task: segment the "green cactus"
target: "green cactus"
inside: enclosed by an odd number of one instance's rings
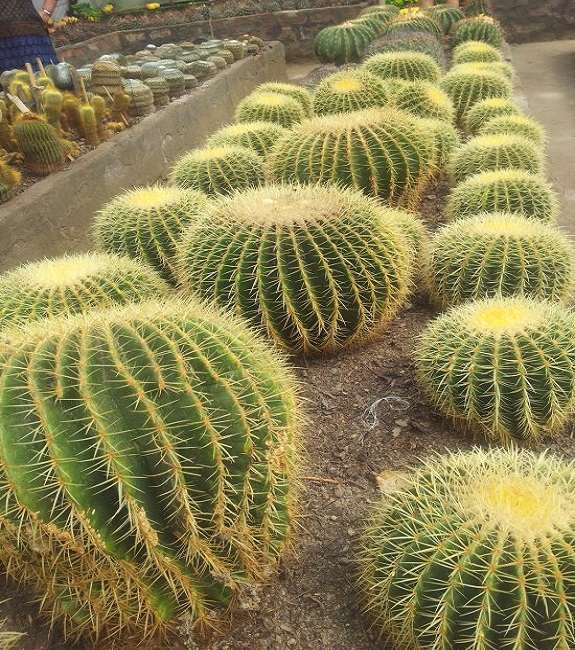
[[[64,96],[59,90],[47,88],[42,93],[42,105],[47,121],[55,130],[58,136],[62,138],[62,130],[60,121],[63,108]]]
[[[97,121],[94,108],[88,104],[81,107],[80,112],[82,123],[82,132],[87,145],[94,146],[94,147],[99,145],[101,141],[99,137]]]
[[[287,129],[275,123],[261,121],[263,122],[250,122],[234,124],[223,128],[217,131],[205,141],[205,146],[211,148],[231,145],[246,147],[264,158],[267,158],[276,142],[281,137],[287,133]]]
[[[217,68],[215,64],[211,62],[203,60],[199,60],[189,64],[186,68],[186,72],[195,76],[199,79],[210,78],[217,74]]]
[[[487,16],[491,15],[491,4],[490,0],[464,0],[463,5],[463,9],[466,16],[478,16],[482,15]]]
[[[499,23],[489,16],[479,15],[461,20],[455,25],[452,32],[454,44],[457,45],[466,41],[480,41],[496,47],[500,46],[503,40],[503,33]]]
[[[100,95],[93,95],[90,99],[90,105],[94,111],[94,116],[96,120],[97,130],[98,136],[102,142],[108,140],[110,136],[110,133],[105,122],[107,106],[105,101]]]
[[[155,111],[153,92],[149,86],[138,80],[131,79],[123,81],[123,90],[130,98],[128,109],[129,115],[137,117],[147,115]]]
[[[449,163],[449,174],[455,183],[461,183],[467,178],[477,173],[507,169],[516,169],[538,174],[542,172],[544,165],[542,153],[533,143],[519,136],[502,134],[478,136],[471,139],[454,151]]]
[[[184,616],[199,627],[209,625],[214,611],[241,601],[245,588],[265,579],[275,567],[289,537],[295,502],[293,479],[297,460],[294,442],[299,424],[299,405],[294,382],[285,364],[237,320],[194,302],[168,301],[144,303],[37,323],[21,331],[10,331],[1,343],[0,426],[3,510],[0,560],[14,576],[35,586],[55,620],[62,620],[67,631],[108,638],[123,635],[138,639],[175,629]]]
[[[181,237],[186,227],[197,218],[206,209],[208,200],[205,194],[192,190],[173,187],[150,186],[130,190],[118,195],[103,207],[96,215],[93,228],[93,238],[98,248],[109,253],[116,252],[134,259],[146,262],[168,281],[175,282],[175,255],[176,243]]]
[[[204,192],[208,195],[229,194],[236,190],[251,187],[256,187],[264,183],[264,162],[263,158],[251,150],[245,147],[228,145],[220,147],[196,149],[187,153],[176,162],[171,172],[170,178],[172,183],[181,188],[187,188]]]
[[[63,314],[74,314],[100,307],[107,307],[166,295],[169,286],[147,265],[114,254],[98,253],[77,254],[28,263],[0,275],[0,328],[5,329],[11,326]]]
[[[458,131],[454,125],[446,120],[428,119],[420,119],[420,125],[430,133],[434,140],[435,144],[435,151],[434,172],[444,171],[453,153],[461,143],[460,137]]]
[[[497,297],[472,301],[452,308],[432,322],[423,332],[415,356],[419,382],[439,411],[464,426],[477,431],[498,443],[507,444],[513,440],[536,440],[556,434],[562,428],[573,411],[575,394],[575,320],[572,312],[560,304],[520,297]]]
[[[503,62],[503,56],[497,48],[484,42],[480,41],[467,40],[458,45],[453,49],[452,58],[453,65],[476,62],[489,63],[499,63]]]
[[[373,40],[381,35],[384,23],[380,20],[375,17],[363,15],[358,17],[354,19],[348,20],[348,24],[354,25],[355,24],[367,27],[369,31],[370,40]]]
[[[24,158],[24,165],[32,172],[39,175],[47,175],[62,168],[65,161],[63,149],[56,130],[39,116],[33,113],[27,113],[22,115],[13,127],[13,135]]]
[[[4,200],[11,198],[13,190],[21,184],[21,173],[5,160],[3,160],[0,154],[0,183],[5,189],[6,197]]]
[[[367,7],[361,10],[358,17],[369,17],[370,19],[378,21],[380,25],[384,25],[391,21],[395,17],[399,14],[399,8],[392,5],[379,5]]]
[[[389,204],[410,207],[417,205],[422,188],[433,172],[437,154],[433,135],[422,126],[421,121],[404,112],[389,108],[385,108],[319,117],[307,121],[296,127],[277,142],[270,156],[269,172],[274,181],[314,183],[335,183],[358,189],[369,195],[378,197]]]
[[[367,25],[359,23],[347,22],[324,28],[315,36],[313,45],[315,54],[322,63],[333,63],[338,66],[347,63],[359,62],[366,47],[373,39],[370,29]]]
[[[452,100],[456,111],[456,119],[461,123],[467,111],[476,103],[488,98],[498,98],[509,99],[511,95],[511,84],[497,72],[465,69],[454,69],[445,74],[439,85]]]
[[[178,97],[184,94],[185,90],[185,82],[184,73],[179,70],[170,68],[165,68],[159,72],[158,76],[165,79],[168,84],[169,92],[170,97]]]
[[[383,27],[383,35],[386,37],[398,34],[405,35],[409,33],[427,32],[432,34],[440,40],[443,36],[442,28],[439,21],[434,18],[419,11],[403,14],[395,17]]]
[[[511,169],[476,173],[455,187],[448,198],[445,211],[449,219],[474,216],[480,212],[514,212],[523,216],[544,221],[555,221],[558,211],[558,201],[551,186],[543,177],[520,170]]]
[[[167,80],[163,77],[151,77],[145,79],[144,83],[152,90],[154,105],[157,108],[163,106],[168,105],[170,101],[169,94],[169,86]]]
[[[429,244],[429,233],[425,224],[421,218],[416,214],[405,210],[397,209],[388,209],[385,216],[390,220],[396,222],[399,229],[409,244],[411,255],[411,262],[414,274],[418,274],[425,265],[427,259]]]
[[[316,86],[313,101],[313,107],[315,115],[327,115],[337,113],[350,112],[375,107],[382,107],[389,102],[390,95],[385,82],[375,75],[360,68],[352,70],[345,70],[328,76]]]
[[[455,24],[465,17],[463,11],[456,7],[443,5],[436,5],[428,8],[425,12],[428,16],[429,15],[441,25],[443,32],[447,34],[450,33]]]
[[[306,118],[306,114],[300,102],[292,97],[282,94],[274,92],[256,92],[252,93],[239,102],[235,111],[235,119],[239,122],[252,122],[267,121],[272,122],[287,128],[299,123]]]
[[[575,259],[573,247],[568,238],[555,226],[509,213],[483,213],[470,218],[460,219],[444,226],[436,232],[430,245],[428,283],[433,301],[442,308],[481,298],[522,296],[542,300],[565,301],[571,296],[575,280]]]
[[[480,649],[555,650],[572,648],[575,641],[573,621],[575,592],[571,578],[575,565],[571,550],[575,526],[572,492],[575,488],[575,466],[558,457],[524,450],[476,449],[468,453],[459,451],[430,459],[414,472],[404,477],[398,490],[386,495],[377,506],[362,539],[360,557],[361,583],[366,599],[366,608],[396,650],[446,650],[450,648]]]
[[[540,124],[525,116],[519,115],[500,115],[502,116],[493,117],[479,127],[478,134],[483,135],[505,133],[518,135],[530,140],[537,146],[543,150],[546,146],[547,142],[547,137],[544,130]]]
[[[244,43],[240,41],[236,40],[225,40],[224,45],[227,50],[231,52],[234,58],[234,61],[240,60],[246,56],[246,48]]]
[[[446,121],[452,123],[455,118],[455,112],[452,101],[443,90],[436,85],[423,81],[407,83],[398,89],[394,96],[394,105],[399,109],[408,111],[418,117],[434,119]]]
[[[437,82],[441,76],[441,70],[437,63],[428,55],[416,52],[389,52],[387,53],[377,54],[365,60],[362,67],[369,72],[383,79],[400,79],[406,81],[427,81],[433,83]]]
[[[81,104],[77,97],[70,93],[64,93],[63,110],[68,127],[79,135],[83,135],[83,128],[82,119],[80,113]]]
[[[102,96],[106,97],[122,91],[122,80],[120,66],[115,61],[109,60],[98,60],[93,63],[91,69],[91,83],[93,92]]]
[[[399,33],[387,35],[377,39],[367,46],[363,58],[364,60],[372,55],[381,53],[413,51],[426,54],[432,58],[439,66],[442,71],[447,68],[447,61],[444,47],[440,39],[432,33],[422,31],[410,32],[406,34]]]
[[[494,73],[509,81],[513,80],[514,74],[514,69],[508,63],[502,62],[470,62],[468,63],[462,63],[455,65],[451,68],[451,72],[465,72],[465,71],[473,73]]]
[[[304,110],[305,115],[309,117],[312,113],[313,99],[313,94],[306,88],[289,83],[273,82],[266,82],[258,86],[254,92],[270,93],[278,93],[292,98],[299,102]]]
[[[327,186],[306,186],[274,185],[235,194],[213,204],[200,220],[190,226],[180,241],[179,278],[182,285],[223,305],[269,336],[275,343],[293,353],[315,354],[333,352],[363,340],[381,329],[395,314],[407,296],[411,271],[411,252],[409,244],[398,225],[377,202],[353,190]]]
[[[474,104],[465,114],[464,127],[467,132],[476,135],[484,124],[495,117],[503,115],[522,115],[522,110],[513,100],[497,98],[489,98]]]

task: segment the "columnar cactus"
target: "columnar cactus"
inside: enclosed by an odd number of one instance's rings
[[[376,54],[364,61],[363,68],[369,72],[384,79],[399,79],[407,81],[426,81],[434,83],[438,81],[441,75],[441,70],[435,61],[428,55],[416,52],[390,52],[388,53]]]
[[[366,47],[373,39],[372,32],[366,24],[345,22],[338,25],[330,26],[323,29],[315,36],[313,45],[315,54],[322,63],[333,63],[337,65],[352,62],[359,62]]]
[[[474,217],[457,220],[440,228],[432,238],[429,256],[428,283],[433,301],[442,308],[472,300],[500,295],[505,297],[520,296],[543,300],[564,301],[570,297],[575,281],[575,262],[573,246],[564,234],[553,225],[507,213],[483,213]]]
[[[315,183],[333,182],[358,189],[369,195],[378,197],[392,205],[411,206],[417,204],[422,187],[433,172],[437,154],[434,136],[422,125],[421,121],[404,112],[389,108],[319,117],[306,121],[278,141],[270,156],[270,174],[275,181]]]
[[[88,253],[54,258],[26,264],[0,275],[0,329],[62,314],[75,314],[93,309],[149,299],[167,294],[169,287],[148,265],[110,253]]]
[[[268,93],[269,92],[282,94],[297,100],[301,105],[304,110],[306,116],[312,115],[313,94],[306,88],[289,83],[273,82],[266,82],[258,86],[254,92]]]
[[[446,206],[446,215],[451,219],[473,216],[483,211],[490,212],[513,212],[543,221],[554,221],[558,211],[558,203],[555,193],[550,185],[543,177],[520,170],[511,169],[476,173],[455,187],[448,198]]]
[[[220,303],[244,318],[253,326],[265,332],[278,345],[294,353],[316,353],[333,352],[369,337],[380,330],[395,314],[407,296],[411,269],[411,249],[397,222],[388,218],[386,209],[358,192],[329,186],[283,186],[265,187],[236,194],[213,204],[201,220],[188,228],[180,243],[179,274],[182,285]]]
[[[508,443],[515,439],[538,439],[560,431],[575,408],[575,320],[572,313],[560,304],[524,298],[509,297],[477,300],[454,307],[430,323],[422,334],[415,356],[419,382],[439,411],[446,416],[500,443]]]
[[[570,551],[575,530],[575,512],[571,496],[575,487],[575,465],[548,454],[536,454],[527,450],[475,449],[471,453],[456,452],[433,458],[403,479],[400,490],[387,495],[374,509],[374,514],[362,541],[361,562],[361,583],[366,599],[366,608],[396,650],[447,650],[453,648],[512,648],[516,650],[548,650],[573,647],[575,636],[573,621],[575,592],[571,578],[575,570],[574,556]]]
[[[225,146],[242,146],[252,150],[256,153],[265,158],[269,155],[276,141],[281,137],[287,133],[287,129],[277,124],[270,122],[247,122],[243,123],[233,124],[217,131],[205,141],[205,146],[209,148]]]
[[[426,54],[432,58],[439,66],[441,70],[447,69],[447,61],[444,47],[441,41],[438,37],[431,33],[423,31],[415,32],[388,34],[375,40],[367,46],[363,58],[364,60],[372,55],[381,53],[413,51]]]
[[[235,119],[239,122],[252,122],[267,121],[275,123],[283,127],[288,128],[303,121],[307,116],[304,109],[299,101],[285,94],[281,94],[276,92],[259,92],[255,91],[239,102],[235,112]]]
[[[449,172],[455,183],[460,183],[470,176],[482,172],[510,169],[522,170],[535,174],[542,172],[544,164],[541,151],[531,142],[519,136],[501,134],[493,135],[478,136],[471,139],[454,151],[449,163]]]
[[[40,117],[32,113],[25,113],[14,125],[12,131],[20,152],[23,154],[25,166],[32,172],[39,175],[47,175],[60,169],[64,164],[64,151],[59,137],[55,129]]]
[[[505,133],[518,135],[530,140],[543,150],[547,143],[547,137],[544,130],[540,124],[525,116],[514,115],[493,117],[479,127],[478,134],[483,135]]]
[[[488,98],[473,105],[465,114],[464,126],[466,131],[476,135],[484,124],[495,117],[503,115],[522,115],[521,109],[513,100],[497,98]]]
[[[181,188],[201,191],[209,195],[228,194],[238,189],[258,186],[264,183],[264,162],[263,158],[251,150],[245,147],[228,145],[220,147],[196,149],[189,152],[182,157],[175,163],[170,176],[171,183]]]
[[[14,189],[20,185],[21,181],[21,173],[18,171],[7,162],[5,162],[0,156],[0,186],[5,189],[0,192],[0,203],[9,199],[12,195]]]
[[[476,102],[489,98],[498,98],[509,99],[511,95],[511,87],[509,81],[501,77],[501,75],[494,72],[484,72],[477,70],[464,70],[458,69],[447,72],[440,82],[440,86],[452,100],[456,109],[457,119],[460,123],[466,113]]]
[[[133,189],[118,195],[103,207],[96,215],[93,228],[93,238],[98,248],[109,253],[116,252],[134,259],[144,261],[156,270],[166,280],[174,282],[174,260],[176,244],[181,237],[185,228],[205,210],[209,199],[205,194],[193,190],[174,187],[151,186]]]
[[[452,57],[453,65],[476,62],[491,63],[503,62],[503,57],[497,48],[482,41],[473,41],[467,40],[456,46],[453,50]]]
[[[293,479],[297,460],[293,442],[297,432],[299,407],[294,382],[285,364],[237,320],[191,301],[145,303],[38,323],[19,332],[11,330],[0,343],[0,463],[2,470],[2,540],[0,559],[12,574],[34,585],[55,619],[62,619],[69,631],[107,637],[124,633],[142,637],[175,628],[181,615],[205,626],[212,612],[242,600],[242,587],[265,579],[275,567],[289,537],[294,507]]]
[[[316,115],[325,115],[337,113],[357,111],[362,109],[385,106],[389,100],[390,94],[384,81],[377,76],[361,69],[347,70],[330,75],[320,82],[316,88],[313,99],[313,110]]]
[[[499,23],[489,16],[474,16],[459,21],[453,28],[453,37],[455,45],[471,40],[484,42],[495,47],[499,47],[503,39],[503,33]]]
[[[452,101],[442,89],[435,85],[424,81],[407,83],[398,89],[394,94],[394,104],[397,108],[408,111],[418,117],[442,120],[452,123],[455,117],[455,112]]]

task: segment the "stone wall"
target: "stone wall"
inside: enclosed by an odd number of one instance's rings
[[[492,8],[494,16],[501,22],[504,27],[507,41],[511,43],[518,43],[539,40],[557,40],[571,38],[575,39],[575,0],[492,0]]]
[[[217,38],[236,38],[244,34],[256,35],[266,41],[281,41],[285,48],[287,62],[313,58],[313,38],[322,28],[356,17],[361,9],[367,5],[366,1],[356,5],[259,14],[212,21],[213,36]],[[206,21],[202,21],[158,28],[154,27],[122,31],[99,36],[79,44],[59,48],[58,53],[61,59],[78,66],[92,61],[102,54],[119,51],[126,53],[132,53],[151,43],[158,45],[164,43],[211,38],[210,24]]]

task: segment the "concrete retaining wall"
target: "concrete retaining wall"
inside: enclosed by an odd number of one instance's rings
[[[94,213],[123,189],[152,183],[167,176],[174,161],[190,149],[202,145],[206,136],[233,119],[234,106],[262,82],[287,80],[284,47],[276,42],[268,45],[259,55],[237,62],[186,96],[173,102],[72,163],[68,169],[51,175],[0,207],[0,270],[5,270],[21,263],[71,252],[85,251],[91,248],[88,233]]]

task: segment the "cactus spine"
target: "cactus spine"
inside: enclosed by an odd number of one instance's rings
[[[545,132],[540,124],[525,116],[519,115],[502,115],[493,117],[479,127],[478,135],[498,134],[502,133],[519,135],[531,141],[537,146],[543,150],[547,143],[547,138]]]
[[[372,32],[368,26],[360,23],[345,22],[341,24],[324,28],[314,37],[314,51],[319,60],[323,63],[333,63],[337,66],[352,62],[359,62],[366,47],[373,39]]]
[[[363,68],[369,72],[384,79],[400,79],[406,81],[427,81],[433,83],[437,82],[441,76],[441,70],[436,62],[429,56],[425,54],[417,52],[389,52],[387,53],[377,54],[367,59],[363,64]]]
[[[204,142],[206,147],[210,148],[233,145],[245,147],[252,150],[263,158],[267,158],[271,151],[275,143],[279,138],[287,133],[286,129],[275,123],[274,122],[250,122],[234,124],[223,128],[217,131]]]
[[[304,110],[305,116],[310,116],[312,112],[313,94],[307,89],[290,83],[268,82],[260,85],[256,88],[255,93],[278,93],[292,98],[299,102]]]
[[[330,114],[355,111],[370,108],[383,107],[389,100],[389,93],[384,82],[375,75],[360,69],[342,71],[328,76],[316,86],[313,101],[314,114],[319,115],[326,115]]]
[[[365,49],[364,60],[374,54],[394,52],[404,52],[411,51],[426,54],[432,58],[439,66],[444,71],[447,67],[447,61],[445,51],[442,43],[434,34],[427,32],[409,32],[403,35],[401,32],[396,34],[389,34],[374,41]]]
[[[497,98],[488,98],[475,104],[466,112],[464,124],[465,129],[470,133],[476,135],[484,124],[495,117],[506,115],[522,115],[522,112],[518,105],[512,100]]]
[[[455,45],[468,41],[480,41],[488,44],[494,47],[499,47],[503,39],[503,33],[499,24],[491,16],[475,16],[460,20],[455,26],[453,30],[453,37]]]
[[[306,118],[306,114],[301,102],[287,95],[274,92],[261,92],[255,91],[243,99],[238,105],[235,112],[235,119],[239,122],[269,121],[280,125],[280,126],[288,128],[300,122]]]
[[[29,113],[22,116],[13,128],[13,135],[18,144],[18,148],[24,156],[24,163],[29,170],[39,175],[47,175],[60,169],[64,163],[64,154],[63,149],[55,129],[35,114]]]
[[[439,22],[432,17],[421,12],[412,12],[414,13],[403,14],[393,18],[390,22],[383,26],[383,35],[387,37],[399,34],[405,35],[409,33],[426,32],[431,33],[439,39],[443,37],[442,28]]]
[[[453,65],[476,62],[491,63],[503,62],[503,57],[498,49],[487,43],[480,41],[467,40],[456,46],[453,51],[452,58]]]
[[[431,119],[442,120],[450,123],[454,121],[455,115],[455,111],[451,100],[444,91],[436,85],[423,81],[406,84],[401,87],[395,92],[394,99],[394,105],[399,109],[408,111],[418,117]]]

